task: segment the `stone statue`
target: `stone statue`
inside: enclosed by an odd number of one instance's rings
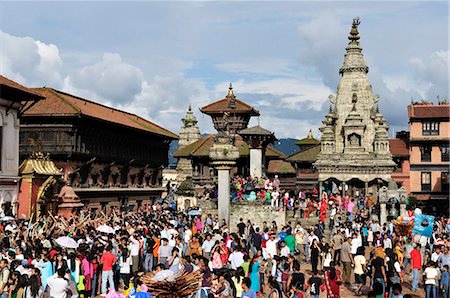
[[[356,134],[352,134],[351,136],[350,134],[350,140],[349,138],[350,145],[354,146],[358,146],[360,145],[359,142],[359,138]]]

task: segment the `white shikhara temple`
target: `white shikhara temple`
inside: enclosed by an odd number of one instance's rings
[[[331,103],[329,111],[322,122],[321,133],[321,146],[317,161],[314,164],[319,173],[320,190],[323,182],[332,181],[341,186],[341,191],[349,187],[363,191],[365,194],[370,193],[375,194],[379,186],[390,180],[395,164],[392,159],[389,148],[388,135],[388,124],[378,108],[379,95],[374,95],[368,77],[369,68],[363,58],[362,49],[360,45],[358,27],[360,23],[359,18],[354,18],[343,64],[339,71],[341,78],[337,88],[336,96],[330,94],[329,99]]]

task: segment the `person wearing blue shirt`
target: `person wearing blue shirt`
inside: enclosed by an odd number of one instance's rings
[[[244,298],[257,298],[257,295],[255,291],[251,289],[250,288],[251,284],[251,280],[249,278],[245,277],[243,280],[242,285],[243,292],[241,297]]]
[[[449,270],[449,266],[448,265],[444,265],[442,268],[441,280],[440,285],[443,295],[443,297],[449,297],[449,278],[450,278],[448,270]]]
[[[437,262],[440,263],[440,267],[441,269],[446,265],[450,266],[450,252],[448,248],[444,247],[443,249],[443,253],[438,257]]]

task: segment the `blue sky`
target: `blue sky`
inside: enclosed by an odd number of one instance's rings
[[[261,112],[260,123],[279,137],[304,137],[311,127],[316,135],[328,107],[327,95],[335,92],[339,79],[338,70],[342,63],[352,18],[359,15],[361,19],[360,34],[365,57],[370,69],[369,76],[375,93],[380,95],[380,108],[388,120],[392,132],[407,128],[406,106],[412,99],[426,98],[436,101],[437,94],[442,99],[448,97],[448,2],[355,2],[325,1],[255,2],[147,2],[4,2],[0,3],[0,73],[27,86],[49,86],[138,114],[178,133],[182,117],[190,103],[196,108],[202,133],[213,132],[210,119],[197,111],[201,106],[224,97],[229,82],[233,82],[237,97],[255,106]]]

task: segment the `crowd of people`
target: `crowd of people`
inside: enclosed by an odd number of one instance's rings
[[[397,235],[392,223],[382,225],[370,219],[369,197],[362,200],[330,193],[326,196],[305,198],[300,193],[293,196],[292,208],[307,199],[316,204],[317,224],[312,227],[290,222],[283,226],[273,222],[258,226],[243,217],[236,226],[231,226],[208,214],[191,216],[184,212],[178,212],[167,205],[158,204],[141,206],[137,211],[120,211],[113,208],[107,211],[92,212],[83,210],[67,219],[46,215],[28,220],[9,219],[0,223],[0,297],[93,297],[107,294],[110,287],[121,293],[129,294],[138,289],[141,283],[140,277],[145,272],[150,272],[154,281],[165,280],[183,271],[200,270],[202,274],[201,287],[195,297],[268,297],[272,298],[291,297],[319,297],[321,292],[332,298],[341,297],[342,288],[346,287],[356,295],[372,297],[407,298],[409,294],[402,295],[407,281],[411,280],[411,290],[419,296],[434,297],[449,297],[449,276],[450,248],[448,218],[435,220],[433,238]],[[275,179],[268,184],[256,182],[260,187],[259,193],[270,192],[270,201],[279,187]],[[71,248],[58,244],[59,237],[70,237],[76,242],[76,247]],[[248,180],[237,178],[233,182],[236,191],[247,187]],[[327,213],[331,220],[325,225]],[[425,292],[418,292],[420,284]],[[110,230],[100,229],[106,225]],[[328,238],[324,230],[330,231]]]

